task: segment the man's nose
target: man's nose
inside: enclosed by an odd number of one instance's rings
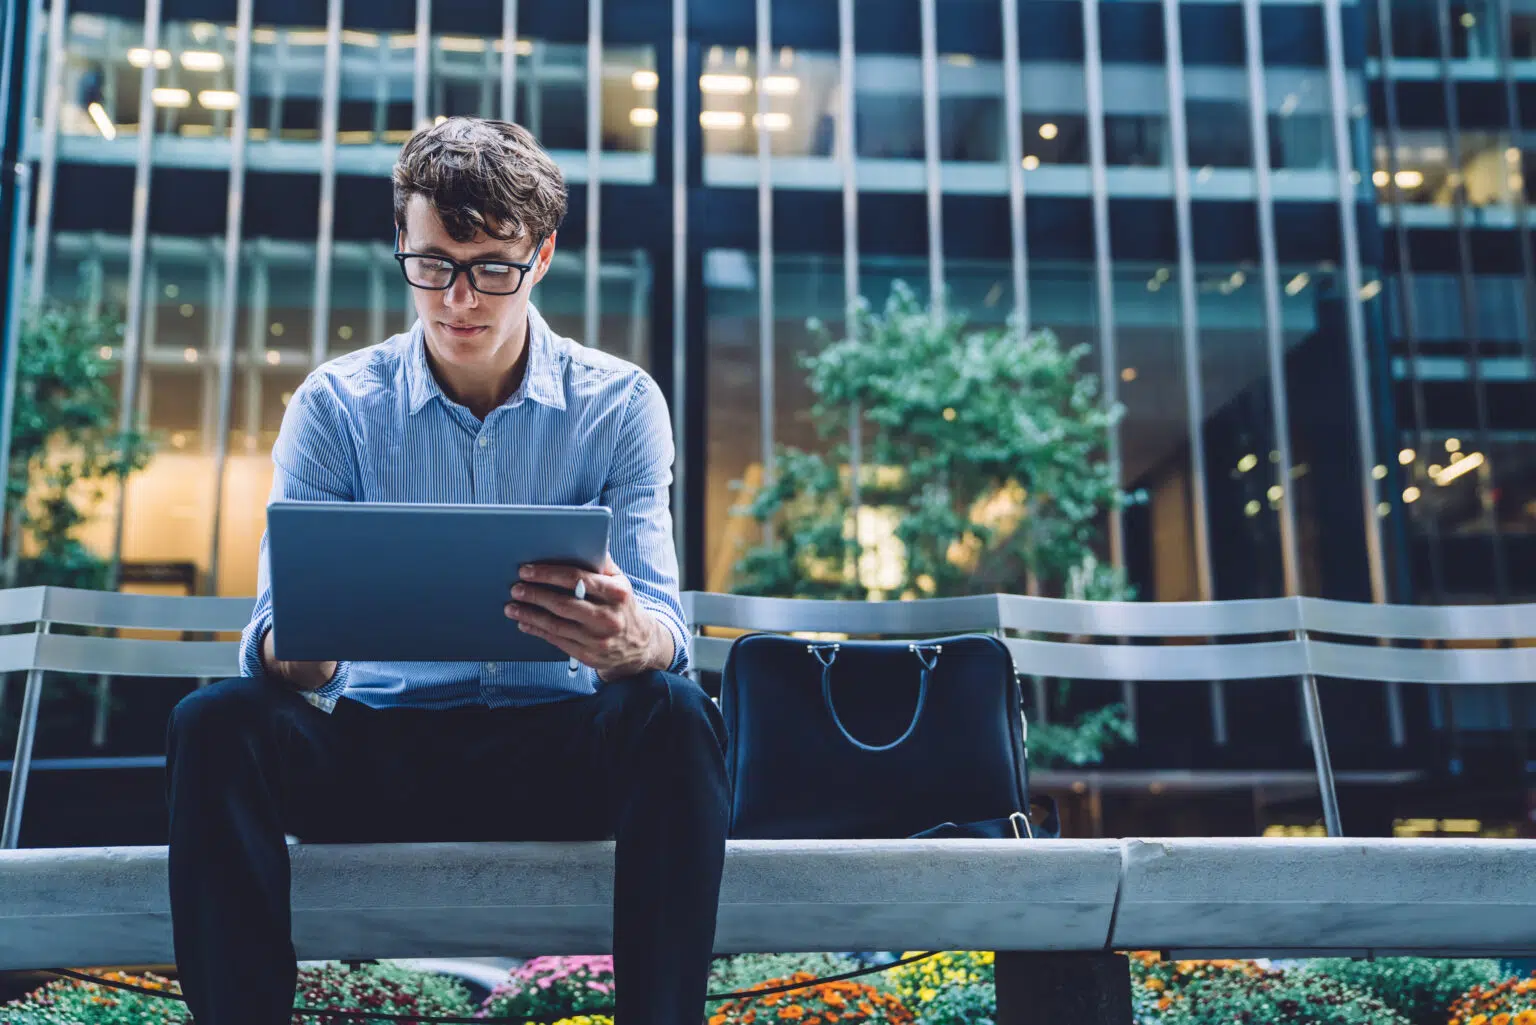
[[[474,308],[478,303],[478,294],[470,283],[468,273],[464,272],[458,275],[445,294],[445,301],[447,305]]]

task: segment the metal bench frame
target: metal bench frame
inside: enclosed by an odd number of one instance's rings
[[[1021,676],[1114,681],[1242,681],[1293,677],[1299,680],[1328,833],[1342,835],[1317,685],[1317,677],[1399,683],[1458,685],[1536,683],[1536,647],[1509,646],[1536,638],[1536,604],[1437,607],[1360,604],[1301,597],[1203,603],[1091,602],[999,594],[902,602],[815,601],[687,592],[681,597],[691,629],[694,670],[720,671],[733,641],[706,630],[831,633],[899,638],[986,631],[1005,639]],[[45,672],[215,679],[238,675],[238,644],[232,641],[162,640],[52,633],[53,625],[206,634],[239,632],[247,623],[254,599],[150,596],[47,587],[0,590],[0,626],[33,628],[0,636],[0,672],[27,672],[0,849],[17,847]],[[1503,647],[1452,650],[1388,646],[1388,642],[1499,642]],[[1124,644],[1125,640],[1208,640],[1205,644]],[[1286,639],[1232,642],[1228,639],[1269,635]]]

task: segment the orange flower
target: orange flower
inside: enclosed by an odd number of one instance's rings
[[[1507,1013],[1500,1013],[1493,1017],[1491,1025],[1510,1025],[1511,1016]]]
[[[1477,1014],[1468,1021],[1467,1025],[1488,1025],[1488,1020],[1486,1015],[1482,1014]]]
[[[1172,1004],[1172,998],[1168,996],[1163,996],[1158,1002],[1157,1006],[1159,1010],[1167,1011]]]
[[[805,1017],[805,1009],[796,1003],[782,1009],[778,1013],[778,1018],[786,1020],[797,1020]]]
[[[1155,992],[1163,990],[1166,984],[1159,978],[1153,977],[1146,980],[1145,987]]]
[[[868,999],[859,1001],[858,1008],[863,1014],[872,1017],[875,1013],[875,1009]]]
[[[727,1017],[723,1014],[718,1014],[718,1013],[710,1017],[709,1021],[709,1025],[726,1025]]]

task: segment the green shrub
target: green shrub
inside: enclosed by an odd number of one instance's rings
[[[851,958],[835,953],[803,953],[769,954],[747,953],[716,958],[712,965],[707,992],[718,994],[743,991],[775,978],[786,978],[798,972],[821,978],[857,970],[861,965]],[[862,977],[860,981],[881,986],[881,975]]]
[[[1416,957],[1395,957],[1375,960],[1321,959],[1310,963],[1303,971],[1333,977],[1359,991],[1372,994],[1414,1025],[1446,1025],[1451,1004],[1475,985],[1487,986],[1507,977],[1498,961],[1489,959],[1439,959]]]
[[[1408,1025],[1407,1020],[1373,995],[1360,992],[1329,976],[1301,971],[1258,970],[1252,973],[1224,972],[1191,981],[1177,990],[1170,990],[1166,1005],[1159,1007],[1156,1020],[1165,1025],[1230,1025],[1236,1021],[1248,1025]]]
[[[916,1025],[993,1025],[996,1013],[996,987],[989,983],[964,983],[960,984],[947,984],[940,988],[931,999],[918,1003],[907,1003],[916,1015]]]
[[[184,1003],[173,999],[164,999],[132,993],[71,979],[59,979],[0,1008],[0,1020],[7,1025],[183,1025],[191,1020]],[[176,984],[156,975],[135,976],[119,972],[103,973],[104,978],[146,988],[176,992]]]

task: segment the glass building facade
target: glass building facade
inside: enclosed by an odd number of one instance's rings
[[[589,0],[562,4],[412,0],[57,0],[31,9],[26,159],[34,165],[26,294],[111,309],[126,318],[117,384],[162,451],[88,526],[93,546],[120,555],[126,587],[252,594],[273,440],[290,393],[313,365],[408,327],[411,297],[390,263],[389,166],[410,131],[449,115],[511,116],[535,131],[566,172],[572,196],[554,267],[533,298],[557,330],[647,366],[669,396],[679,445],[673,503],[686,588],[724,590],[751,521],[730,515],[734,481],[759,481],[774,444],[817,445],[798,357],[816,345],[809,317],[838,328],[856,295],[880,304],[897,279],[984,324],[1019,317],[1089,351],[1083,365],[1126,410],[1111,450],[1130,503],[1108,523],[1106,550],[1149,600],[1209,600],[1307,594],[1363,601],[1486,602],[1536,599],[1536,415],[1531,396],[1535,283],[1525,168],[1536,104],[1536,11],[1523,0],[1160,0]],[[1141,817],[1173,814],[1154,798],[1189,770],[1226,781],[1181,794],[1189,832],[1312,825],[1301,705],[1292,682],[1240,686],[1168,685],[1074,690],[1074,701],[1128,698],[1142,738],[1096,771],[1045,777],[1077,801],[1080,829],[1148,830]],[[1527,712],[1519,696],[1329,683],[1323,689],[1333,737],[1351,832],[1391,831],[1394,818],[1450,815],[1478,764],[1503,788],[1479,815],[1498,823],[1523,813]],[[1379,801],[1382,782],[1422,805]]]

